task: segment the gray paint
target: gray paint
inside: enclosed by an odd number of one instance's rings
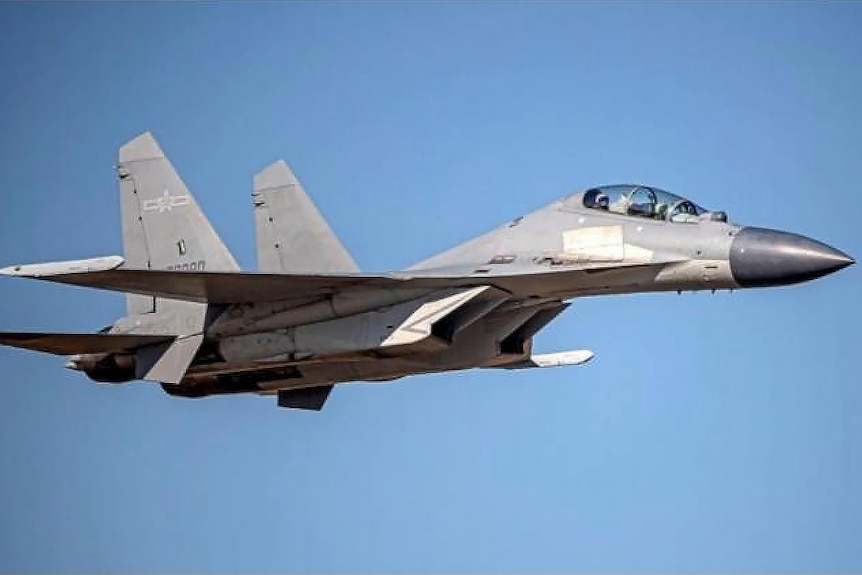
[[[824,244],[799,235],[731,224],[721,212],[706,212],[683,198],[646,186],[609,187],[572,194],[402,271],[363,275],[284,161],[273,163],[255,176],[253,194],[260,272],[242,272],[151,135],[144,133],[121,148],[119,168],[124,256],[12,267],[1,270],[3,274],[129,293],[128,313],[102,335],[0,333],[0,344],[71,356],[68,365],[99,381],[118,382],[138,378],[159,381],[171,396],[191,397],[248,392],[277,395],[280,406],[320,410],[334,384],[353,381],[388,382],[408,375],[482,367],[516,369],[583,363],[593,356],[588,350],[534,355],[533,337],[578,297],[663,291],[732,289],[797,283],[831,273],[854,262],[849,256]],[[597,199],[615,194],[613,202]]]
[[[287,164],[280,160],[268,166],[254,176],[253,201],[259,266],[260,271],[290,273],[359,272],[358,267],[306,193],[301,184]]]
[[[239,270],[237,263],[215,231],[187,187],[150,133],[146,132],[131,140],[120,148],[117,172],[120,183],[122,228],[125,265],[137,269],[178,271],[205,270],[234,272]],[[172,335],[180,336],[176,341],[144,348],[138,353],[135,374],[137,378],[178,384],[193,360],[202,341],[209,308],[207,302],[194,302],[163,298],[155,294],[128,295],[127,308],[130,317],[159,313],[174,331]]]

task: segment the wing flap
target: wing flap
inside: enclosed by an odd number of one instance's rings
[[[0,332],[0,345],[15,347],[60,355],[67,355],[101,353],[116,353],[133,350],[145,346],[168,342],[174,340],[173,336],[153,335],[84,334],[42,333],[16,332]]]

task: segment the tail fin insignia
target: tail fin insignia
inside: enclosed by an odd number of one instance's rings
[[[191,193],[151,134],[147,131],[120,147],[118,170],[120,185],[124,256],[128,267],[147,269],[237,271],[239,267],[230,252],[218,236]],[[156,311],[160,304],[174,306],[150,297],[131,294],[128,298],[128,309],[130,316]]]
[[[188,195],[171,195],[169,190],[165,189],[162,196],[149,200],[145,200],[143,203],[143,211],[158,211],[160,214],[166,211],[170,211],[175,207],[187,205],[191,202]]]

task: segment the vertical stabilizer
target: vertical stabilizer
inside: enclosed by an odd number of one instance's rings
[[[147,131],[120,147],[117,170],[120,182],[123,241],[126,265],[133,268],[186,271],[238,271],[238,265],[151,134]],[[180,382],[202,343],[208,309],[207,304],[135,295],[127,295],[128,316],[150,313],[164,314],[160,320],[161,330],[178,336],[176,340],[141,348],[136,352],[136,377],[172,384]]]
[[[216,233],[186,186],[151,134],[147,131],[120,147],[118,171],[120,183],[124,255],[128,266],[136,268],[199,271],[234,271],[239,269],[233,257]],[[157,303],[153,298],[131,294],[128,298],[128,313],[133,315],[155,311]]]
[[[259,267],[260,271],[289,273],[358,272],[358,267],[306,193],[296,177],[284,161],[276,161],[255,175],[253,196]]]

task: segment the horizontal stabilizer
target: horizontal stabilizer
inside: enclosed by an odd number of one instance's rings
[[[329,386],[305,388],[289,390],[282,390],[278,391],[277,402],[279,407],[309,410],[320,411],[334,386],[329,384]]]
[[[81,334],[39,333],[6,332],[0,332],[0,344],[13,347],[38,351],[60,355],[68,355],[102,353],[117,353],[134,350],[141,347],[168,342],[175,339],[171,336],[157,335]]]
[[[574,350],[554,353],[533,355],[526,361],[499,366],[508,369],[521,369],[536,368],[555,367],[575,365],[580,365],[589,361],[594,357],[594,353],[589,350]]]

